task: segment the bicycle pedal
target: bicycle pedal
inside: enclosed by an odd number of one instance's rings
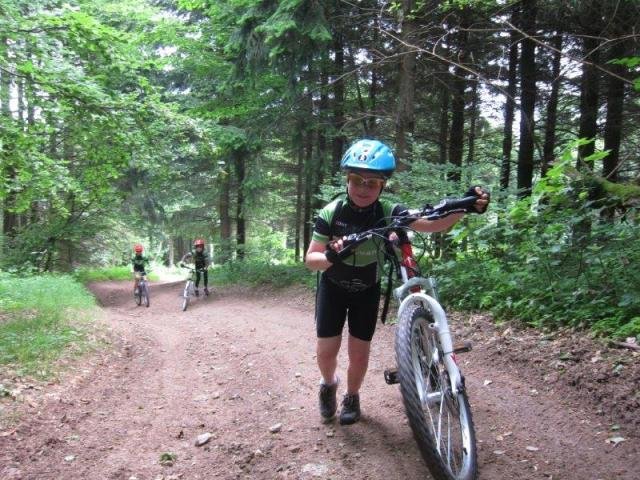
[[[398,374],[397,369],[386,369],[384,372],[384,378],[386,383],[390,385],[399,383]]]
[[[462,353],[466,353],[472,350],[472,343],[469,341],[465,341],[454,345],[453,352],[456,354]]]

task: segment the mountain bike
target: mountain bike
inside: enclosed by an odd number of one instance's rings
[[[197,272],[204,272],[203,268],[196,270],[196,269],[180,263],[180,267],[184,268],[190,271],[189,277],[186,282],[183,292],[182,311],[186,311],[190,301],[191,297],[196,296],[195,279]],[[207,292],[204,294],[208,296]]]
[[[146,307],[150,307],[150,300],[148,284],[146,277],[146,273],[140,272],[134,272],[137,284],[137,286],[134,291],[134,298],[137,305],[139,306],[144,303]]]
[[[403,212],[403,216],[390,218],[387,226],[350,235],[343,240],[343,249],[337,254],[343,259],[347,258],[357,246],[372,238],[378,248],[383,248],[386,256],[390,261],[390,280],[394,272],[401,285],[393,291],[400,304],[397,315],[398,321],[395,337],[396,368],[384,371],[385,381],[389,384],[399,383],[407,418],[422,456],[433,477],[438,480],[471,480],[477,477],[477,458],[475,432],[463,376],[456,362],[455,354],[471,351],[470,342],[454,347],[445,312],[438,300],[434,278],[422,277],[408,234],[412,222],[420,218],[436,220],[451,214],[464,212],[476,202],[476,196],[462,199],[448,199],[435,206],[425,205],[422,209]],[[387,296],[382,314],[384,319],[389,305]]]

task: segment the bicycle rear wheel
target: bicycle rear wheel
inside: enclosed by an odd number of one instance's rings
[[[451,391],[449,377],[443,361],[442,353],[437,336],[430,326],[433,322],[431,314],[420,305],[411,305],[400,316],[396,334],[396,354],[398,365],[398,378],[408,420],[424,461],[436,480],[474,480],[477,476],[477,457],[474,427],[467,395],[463,388],[455,397]]]

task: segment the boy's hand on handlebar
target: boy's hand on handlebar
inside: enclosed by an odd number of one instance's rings
[[[342,263],[342,260],[339,255],[336,251],[330,248],[327,248],[324,253],[327,260],[328,261],[332,264],[337,264]]]
[[[326,246],[325,255],[328,261],[333,264],[342,263],[342,259],[338,253],[343,249],[343,239],[340,239],[329,242]]]
[[[340,239],[334,240],[328,243],[326,247],[325,254],[327,260],[333,264],[342,263],[343,259],[348,255],[348,253],[343,251],[346,246],[347,246],[349,237],[344,236]]]
[[[465,193],[465,197],[470,197],[474,196],[478,198],[475,203],[471,206],[466,209],[467,213],[472,213],[481,214],[485,213],[487,209],[490,202],[490,192],[486,190],[482,187],[477,185],[469,188],[469,190]]]

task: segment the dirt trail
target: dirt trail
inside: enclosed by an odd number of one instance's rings
[[[380,327],[374,338],[371,367],[361,394],[364,419],[353,427],[320,424],[316,403],[318,378],[314,356],[313,300],[308,292],[220,293],[194,301],[186,312],[180,312],[180,284],[151,285],[151,308],[134,307],[129,284],[112,282],[93,285],[112,333],[114,349],[89,358],[74,375],[70,373],[60,385],[48,386],[22,409],[22,421],[14,428],[0,432],[0,479],[147,479],[261,478],[403,479],[429,479],[405,420],[398,387],[385,385],[382,371],[393,364],[393,327]],[[481,479],[637,480],[640,476],[640,442],[634,432],[622,430],[616,433],[627,439],[615,446],[605,441],[610,435],[607,422],[590,407],[578,403],[507,364],[494,361],[488,348],[476,344],[476,349],[462,358],[478,436]],[[203,447],[194,447],[196,436],[209,431],[214,437]],[[170,451],[177,456],[172,466],[160,466],[160,455]],[[274,424],[282,424],[280,432],[269,432]],[[341,359],[340,372],[344,378],[345,357]]]

